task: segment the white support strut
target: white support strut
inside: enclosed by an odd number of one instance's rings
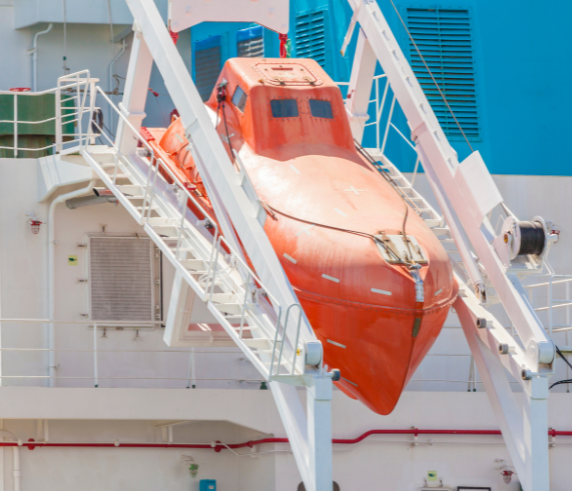
[[[477,329],[475,314],[479,307],[473,299],[459,297],[454,305],[496,416],[512,460],[523,489],[537,491],[548,491],[549,475],[548,448],[548,427],[547,423],[548,411],[548,380],[547,376],[533,377],[526,383],[522,383],[525,396],[517,399],[512,392],[505,373],[507,356],[499,354],[495,344],[486,343],[496,338],[483,341],[487,329]],[[512,366],[510,372],[521,382],[518,366]],[[505,331],[506,338],[511,337]]]
[[[361,142],[365,128],[365,125],[369,117],[368,112],[371,88],[377,60],[370,44],[360,29],[354,60],[346,101],[346,110],[348,115],[353,136],[356,140]]]

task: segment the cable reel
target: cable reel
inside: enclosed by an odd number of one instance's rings
[[[535,256],[540,260],[545,255],[552,244],[557,242],[559,231],[554,230],[554,225],[550,222],[546,222],[542,217],[536,216],[530,221],[519,221],[513,216],[508,216],[503,223],[500,235],[495,240],[496,249],[505,266],[509,267],[511,262],[530,255]]]

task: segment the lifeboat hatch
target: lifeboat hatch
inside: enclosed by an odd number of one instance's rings
[[[323,81],[306,65],[299,63],[276,63],[278,62],[270,63],[258,63],[254,65],[254,69],[263,77],[262,81],[271,85],[282,86],[317,86],[322,85]]]
[[[423,264],[428,263],[417,240],[414,236],[407,235],[406,238],[402,235],[388,235],[384,234],[375,236],[377,246],[384,259],[391,264],[414,263]]]

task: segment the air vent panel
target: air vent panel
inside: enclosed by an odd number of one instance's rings
[[[95,321],[153,321],[153,260],[151,240],[147,238],[113,237],[91,237],[89,247],[89,275],[90,303],[91,309],[90,318]]]

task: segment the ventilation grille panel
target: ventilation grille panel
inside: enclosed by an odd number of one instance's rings
[[[203,101],[207,101],[210,97],[221,71],[222,61],[221,36],[213,36],[202,41],[195,42],[194,65],[195,63],[195,84]]]
[[[237,57],[264,57],[263,29],[261,25],[254,27],[237,31]]]
[[[89,260],[90,273],[89,278],[91,311],[90,316],[91,320],[112,321],[153,321],[153,298],[152,265],[153,258],[150,238],[138,238],[90,237]]]
[[[408,28],[417,46],[467,137],[472,138],[479,138],[479,126],[470,14],[469,10],[459,10],[436,8],[407,8]],[[445,133],[453,137],[462,137],[462,134],[438,91],[413,43],[409,39],[409,51],[412,68],[420,83]]]
[[[295,37],[296,57],[301,58],[311,58],[318,62],[322,68],[326,69],[326,28],[327,24],[326,20],[327,10],[318,10],[296,14],[296,33]]]

